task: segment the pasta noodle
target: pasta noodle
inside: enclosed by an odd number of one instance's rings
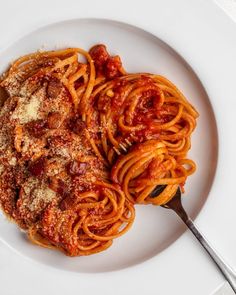
[[[71,256],[90,255],[104,250],[111,246],[113,240],[127,232],[134,221],[135,215],[134,204],[163,205],[174,196],[179,186],[183,189],[186,180],[196,169],[195,163],[186,157],[191,145],[191,135],[196,126],[197,112],[175,85],[162,76],[146,73],[129,74],[125,72],[119,56],[110,56],[104,45],[99,44],[91,48],[89,52],[76,48],[28,54],[14,61],[10,68],[3,76],[0,86],[7,91],[8,96],[1,110],[0,117],[0,203],[5,214],[27,232],[31,242],[47,248],[58,249]]]

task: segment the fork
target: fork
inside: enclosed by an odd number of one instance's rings
[[[212,259],[225,278],[229,283],[235,294],[236,294],[236,275],[232,268],[228,265],[212,247],[207,240],[200,232],[196,227],[184,209],[182,205],[181,198],[181,193],[180,188],[178,188],[174,196],[170,201],[163,205],[161,206],[168,209],[172,209],[182,220],[204,248]],[[158,186],[150,193],[151,197],[155,196],[155,189],[156,191]]]
[[[119,145],[120,149],[124,151],[126,153],[128,152],[128,148],[132,146],[132,143],[128,140],[130,139],[125,138],[124,142],[125,141],[126,142],[119,143]],[[117,156],[120,156],[122,152],[114,146],[113,147],[114,151],[119,155]]]

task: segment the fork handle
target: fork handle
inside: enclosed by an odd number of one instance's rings
[[[199,231],[190,218],[186,219],[180,216],[184,222],[191,231],[193,234],[205,249],[208,253],[217,266],[224,276],[229,283],[235,294],[236,294],[236,277],[235,273],[231,267],[226,263],[224,261],[219,255],[212,247],[206,239]]]

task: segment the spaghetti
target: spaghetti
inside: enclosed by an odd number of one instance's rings
[[[104,45],[96,45],[87,52],[78,48],[71,48],[56,51],[38,52],[21,57],[14,62],[2,78],[0,86],[9,94],[0,112],[0,203],[4,212],[23,229],[27,231],[30,241],[44,247],[62,250],[69,256],[88,255],[105,250],[112,244],[113,240],[128,231],[135,218],[134,203],[161,205],[171,200],[179,186],[183,189],[187,177],[195,171],[195,162],[186,158],[190,145],[190,137],[195,127],[198,114],[178,89],[164,77],[147,73],[127,74],[122,66],[119,56],[110,56]]]

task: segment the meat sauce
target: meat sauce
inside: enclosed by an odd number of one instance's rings
[[[122,65],[121,60],[119,56],[110,56],[107,50],[105,45],[100,44],[95,46],[90,49],[89,53],[94,61],[94,64],[96,69],[98,73],[102,73],[107,79],[112,79],[121,76],[121,71]]]

